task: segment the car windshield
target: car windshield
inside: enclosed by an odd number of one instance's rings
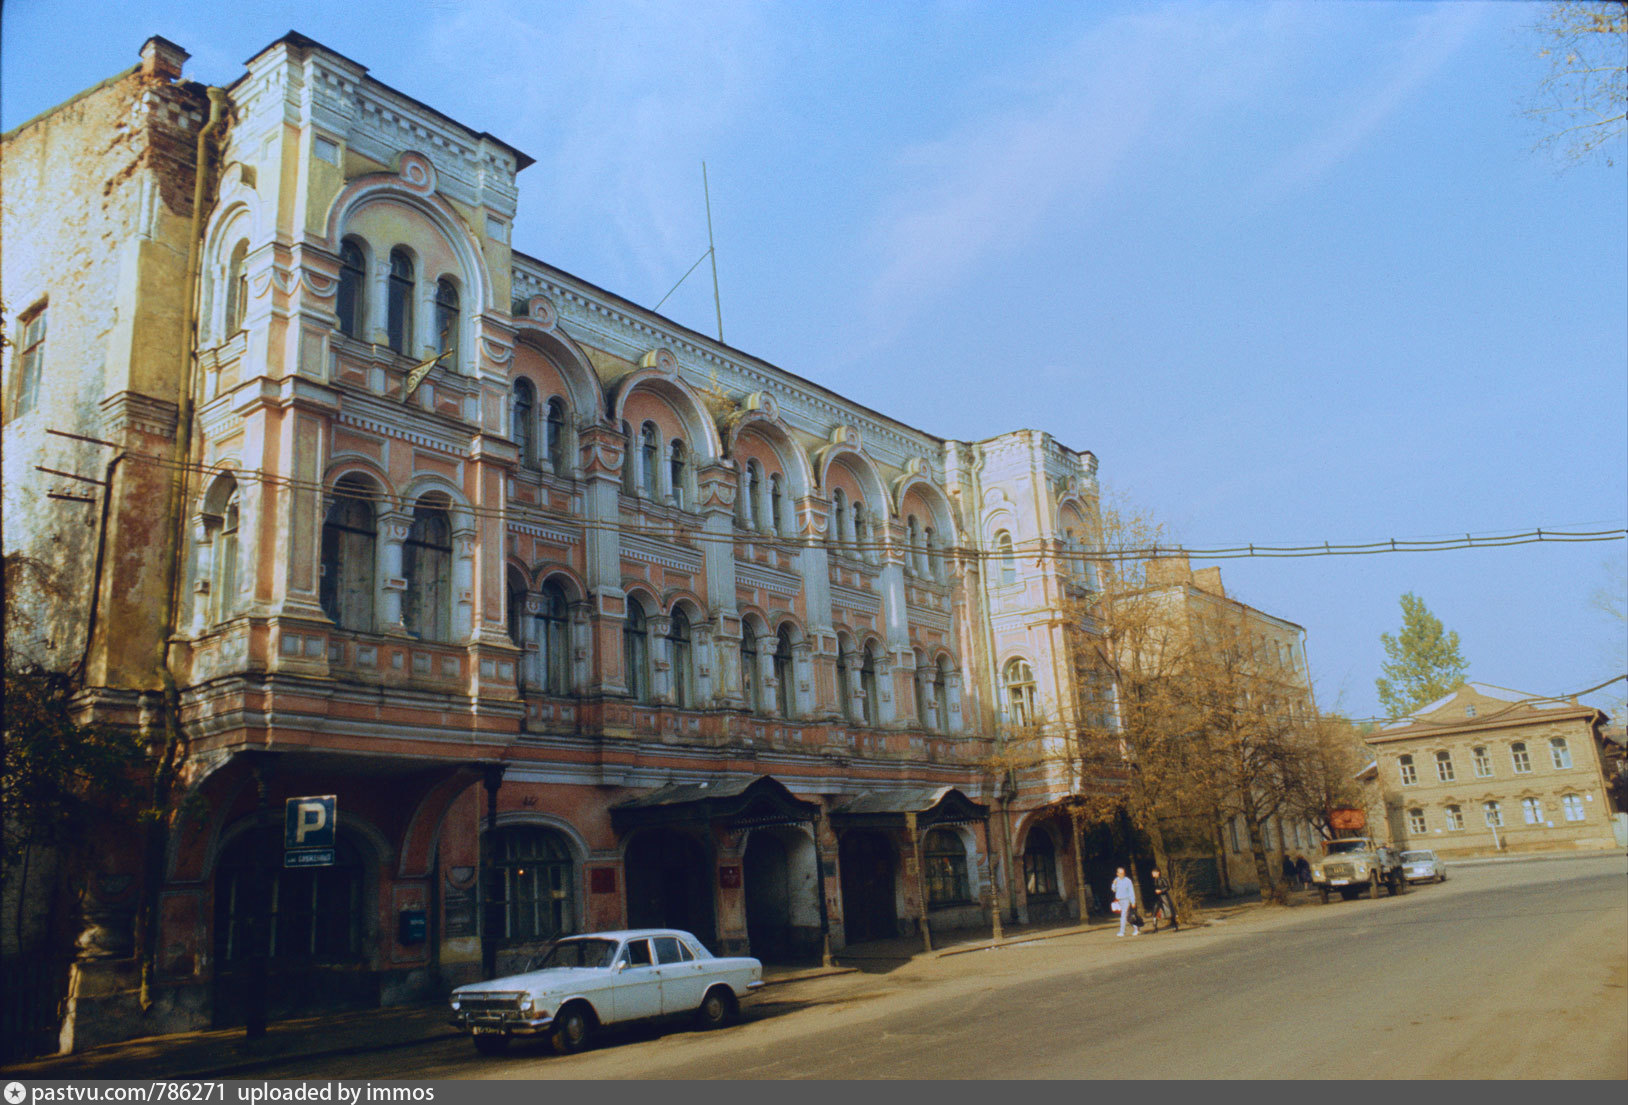
[[[1364,840],[1347,840],[1343,841],[1332,841],[1327,844],[1327,854],[1333,855],[1338,854],[1369,851],[1370,847],[1369,842]]]
[[[532,963],[531,969],[536,970],[560,968],[604,968],[609,966],[617,949],[617,941],[589,938],[560,941],[543,956]]]
[[[1406,851],[1402,853],[1402,857],[1405,862],[1428,862],[1434,860],[1434,856],[1432,852],[1428,851]]]

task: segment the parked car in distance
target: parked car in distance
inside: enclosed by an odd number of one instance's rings
[[[1446,880],[1445,866],[1431,850],[1407,850],[1400,853],[1407,879],[1411,882],[1431,881],[1442,882]]]
[[[519,974],[462,986],[451,994],[452,1026],[471,1036],[477,1052],[499,1054],[513,1037],[549,1036],[557,1052],[568,1053],[583,1050],[601,1026],[678,1015],[693,1015],[704,1028],[720,1027],[736,1017],[740,1000],[763,985],[761,962],[751,957],[714,957],[692,933],[669,929],[643,929],[576,935],[560,939]]]

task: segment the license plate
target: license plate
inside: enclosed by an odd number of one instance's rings
[[[1336,885],[1336,886],[1348,884],[1350,880],[1342,878],[1330,879],[1331,885]]]
[[[473,1035],[504,1035],[503,1029],[494,1027],[473,1026],[472,1031]]]

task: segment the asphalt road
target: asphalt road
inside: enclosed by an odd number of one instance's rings
[[[413,1051],[354,1056],[261,1073],[257,1077],[443,1078],[1386,1078],[1628,1078],[1628,861],[1615,857],[1460,868],[1442,885],[1415,888],[1402,897],[1257,910],[1223,925],[1120,939],[1107,928],[1071,937],[918,962],[887,974],[853,975],[776,987],[749,1003],[744,1023],[715,1033],[679,1028],[610,1031],[590,1053],[558,1058],[540,1047],[516,1048],[498,1060],[476,1057],[466,1039],[432,1044]]]

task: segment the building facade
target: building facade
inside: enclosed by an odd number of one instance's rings
[[[970,442],[945,440],[881,415],[517,251],[510,242],[526,155],[371,78],[364,66],[292,33],[259,52],[225,90],[180,81],[185,51],[153,38],[137,66],[4,136],[6,318],[6,538],[9,636],[43,662],[83,673],[85,716],[134,728],[177,757],[177,817],[155,862],[132,834],[109,834],[89,883],[63,1038],[70,1045],[239,1020],[256,956],[273,963],[273,1011],[406,1000],[514,966],[560,932],[654,923],[688,928],[717,950],[794,961],[867,939],[1077,910],[1078,845],[1043,815],[1057,787],[1021,794],[987,769],[1006,725],[1075,709],[1061,599],[1094,586],[1084,550],[1096,515],[1096,459],[1031,430]],[[333,795],[338,826],[331,865],[284,868],[284,802]],[[133,925],[153,862],[160,868],[149,947],[138,947]]]
[[[1482,683],[1467,683],[1408,718],[1385,725],[1365,738],[1376,759],[1368,776],[1389,837],[1400,847],[1429,848],[1446,857],[1497,853],[1608,849],[1620,846],[1613,828],[1615,809],[1606,763],[1605,716],[1599,709],[1566,700],[1548,699]]]

